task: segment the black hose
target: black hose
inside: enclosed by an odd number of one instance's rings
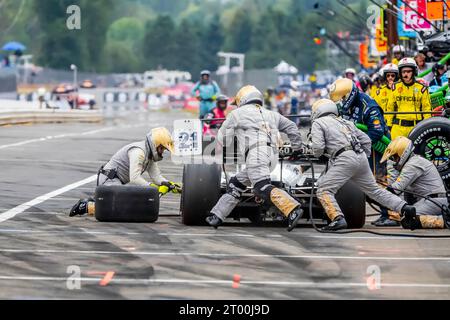
[[[361,233],[366,233],[381,236],[403,237],[416,238],[450,238],[450,235],[446,236],[447,235],[419,235],[396,233],[384,233],[363,229],[358,229],[342,231],[331,231],[319,229],[316,225],[313,219],[312,212],[314,192],[315,186],[315,179],[314,164],[311,157],[308,155],[308,159],[311,165],[312,178],[313,184],[311,189],[311,193],[309,205],[309,213],[312,224],[315,230],[320,233],[342,234]],[[445,222],[445,217],[443,217],[443,218]]]

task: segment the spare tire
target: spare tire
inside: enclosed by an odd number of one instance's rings
[[[152,223],[158,220],[159,212],[159,193],[156,188],[125,185],[113,185],[109,186],[98,186],[95,193],[95,216],[98,221],[103,222],[143,222]]]
[[[351,182],[349,182],[340,189],[336,195],[336,199],[344,215],[348,225],[348,228],[353,229],[357,229],[361,228],[365,225],[366,211],[366,202],[365,195],[356,185]]]
[[[434,163],[438,169],[448,190],[450,187],[450,119],[442,117],[435,117],[433,118],[427,119],[419,123],[411,132],[409,136],[415,146],[415,152]]]
[[[221,170],[220,165],[190,164],[184,166],[183,177],[183,190],[181,198],[181,203],[180,212],[181,210],[182,223],[189,226],[197,226],[206,224],[205,220],[211,210],[217,202],[220,196]]]

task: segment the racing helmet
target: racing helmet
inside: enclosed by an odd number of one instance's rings
[[[228,105],[228,97],[224,95],[219,95],[216,100],[217,106],[220,109],[224,111],[227,109]]]
[[[359,78],[360,85],[363,92],[365,92],[374,84],[370,76],[369,75],[364,73],[365,74],[360,75]]]
[[[343,78],[345,79],[339,79],[334,82],[331,86],[329,95],[331,100],[337,105],[339,111],[343,114],[348,113],[358,94],[358,89],[353,81],[349,79]]]
[[[248,85],[241,88],[236,95],[232,104],[237,105],[235,106],[240,107],[249,104],[256,104],[262,106],[264,102],[264,98],[262,93],[255,87],[251,85]]]
[[[396,65],[392,63],[390,63],[388,64],[382,68],[382,75],[385,80],[388,73],[392,73],[396,74],[395,82],[396,81],[398,81],[399,77],[399,67]]]
[[[439,74],[439,70],[445,70],[446,66],[443,64],[442,64],[437,63],[433,65],[432,70],[433,73],[436,78],[440,77],[443,75]]]
[[[418,67],[414,59],[410,58],[404,58],[400,60],[398,64],[399,73],[401,73],[402,69],[407,67],[412,68],[415,76],[419,75],[418,74]]]
[[[208,70],[205,70],[201,71],[200,75],[201,77],[206,76],[211,76],[211,72]]]
[[[383,163],[390,159],[394,162],[394,168],[399,171],[402,169],[406,162],[412,155],[414,150],[414,146],[411,140],[403,136],[399,136],[390,143],[384,153],[380,163]]]
[[[344,73],[344,75],[350,74],[354,74],[352,75],[356,76],[356,70],[353,68],[347,68]]]
[[[148,135],[147,133],[146,142],[147,146],[151,153],[153,161],[160,161],[163,159],[162,154],[160,146],[167,150],[172,154],[175,152],[174,147],[174,142],[171,134],[165,127],[156,128],[152,129]]]
[[[339,113],[337,105],[332,101],[328,99],[320,99],[313,103],[312,107],[311,116],[311,122],[313,122],[318,119],[322,117],[331,114],[335,114],[333,115],[339,116]]]

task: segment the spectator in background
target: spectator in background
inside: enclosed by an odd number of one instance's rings
[[[436,86],[441,87],[446,84],[448,80],[445,75],[447,71],[447,69],[446,65],[442,65],[438,63],[433,66],[432,71],[433,76],[434,74],[434,78],[430,83],[430,87]]]
[[[358,89],[361,90],[362,90],[360,83],[356,80],[356,70],[353,68],[347,68],[344,73],[344,77],[353,81]]]
[[[422,53],[418,53],[414,58],[418,67],[418,73],[420,74],[430,69],[431,67],[431,65],[427,63],[426,62],[426,56]],[[430,73],[423,77],[421,78],[424,80],[428,83],[429,83],[433,80],[433,76],[434,77],[432,72],[430,72]]]
[[[393,49],[393,56],[392,63],[398,65],[399,61],[405,57],[406,51],[404,46],[400,45],[396,45]]]
[[[276,106],[275,91],[273,87],[268,87],[265,92],[264,95],[264,106],[269,110],[275,111]]]
[[[4,67],[10,67],[11,63],[10,64],[10,60],[8,56],[5,56],[3,60],[3,63],[2,63]]]

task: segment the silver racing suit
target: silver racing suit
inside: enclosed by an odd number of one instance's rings
[[[437,205],[444,206],[448,206],[448,201],[446,195],[446,191],[444,183],[435,165],[428,160],[418,155],[412,155],[407,161],[401,170],[400,174],[396,177],[392,177],[394,181],[390,185],[393,189],[395,193],[402,193],[400,191],[413,192],[409,198],[413,200],[416,212],[419,217],[422,228],[429,229],[439,228],[444,228],[444,222],[442,214],[442,209]],[[422,197],[430,197],[431,200],[426,199]]]
[[[355,183],[367,196],[388,208],[400,212],[406,202],[388,191],[378,186],[369,166],[368,159],[371,153],[371,141],[368,136],[356,128],[352,122],[337,117],[333,115],[329,115],[318,119],[313,123],[311,131],[311,146],[313,150],[314,156],[319,157],[325,154],[329,159],[329,168],[327,172],[319,178],[318,183],[317,196],[331,221],[335,220],[338,216],[344,216],[335,198],[335,194],[349,181]]]
[[[256,104],[248,104],[238,108],[230,113],[220,129],[217,136],[218,151],[225,145],[230,145],[236,136],[238,143],[238,153],[245,156],[245,168],[230,179],[227,192],[219,200],[211,212],[224,221],[240,201],[242,194],[252,184],[254,188],[254,194],[265,201],[274,205],[287,217],[292,211],[298,207],[299,203],[284,191],[271,185],[270,174],[278,160],[278,140],[279,132],[285,133],[288,137],[294,150],[300,149],[302,145],[301,136],[295,123],[275,112],[266,109]]]

